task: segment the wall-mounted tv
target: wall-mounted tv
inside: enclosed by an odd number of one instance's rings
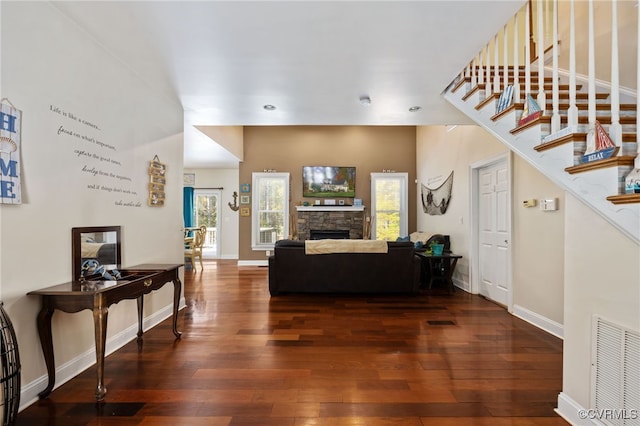
[[[355,197],[355,187],[356,167],[315,166],[303,166],[303,197],[351,198]]]

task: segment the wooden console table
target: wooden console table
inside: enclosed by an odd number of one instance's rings
[[[434,281],[439,279],[444,280],[450,293],[455,289],[452,278],[458,259],[463,257],[460,255],[448,254],[436,255],[428,254],[424,252],[416,251],[415,254],[420,258],[423,263],[423,267],[428,268],[429,276],[428,288],[430,291]],[[438,266],[441,266],[440,275],[435,275],[434,272]],[[446,264],[442,265],[444,261]]]
[[[48,386],[38,395],[41,399],[47,397],[53,389],[55,382],[55,368],[51,321],[55,309],[72,314],[90,308],[93,312],[95,337],[97,372],[97,386],[95,392],[96,400],[100,401],[104,399],[107,392],[104,382],[104,365],[108,310],[110,305],[126,299],[136,299],[138,312],[138,340],[142,340],[143,295],[159,289],[169,282],[174,283],[173,315],[173,332],[177,339],[182,335],[177,329],[177,317],[182,284],[177,271],[183,265],[144,264],[122,270],[123,279],[116,281],[74,281],[30,292],[27,294],[41,296],[42,306],[37,318],[37,325],[48,374]]]

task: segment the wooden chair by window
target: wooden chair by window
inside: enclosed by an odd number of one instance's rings
[[[193,231],[192,241],[188,242],[185,238],[186,245],[185,243],[184,257],[189,260],[194,270],[196,269],[195,262],[196,258],[198,258],[200,263],[201,268],[203,269],[202,254],[203,247],[206,234],[206,228],[207,227],[203,226]]]

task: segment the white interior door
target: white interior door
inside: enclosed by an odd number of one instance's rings
[[[510,289],[509,276],[509,223],[510,209],[509,174],[506,159],[479,169],[478,179],[479,191],[478,215],[479,245],[478,251],[479,259],[479,294],[508,307]]]

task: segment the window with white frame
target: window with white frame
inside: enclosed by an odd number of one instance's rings
[[[287,238],[289,229],[289,173],[267,173],[257,172],[252,174],[252,208],[251,212],[252,220],[252,250],[272,250],[276,241]]]
[[[408,173],[371,173],[371,197],[373,222],[371,233],[371,239],[394,241],[399,237],[407,235],[408,229]]]

